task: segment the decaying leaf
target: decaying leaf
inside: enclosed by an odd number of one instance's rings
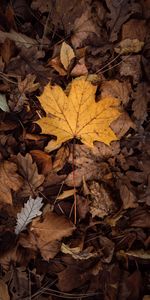
[[[42,255],[44,259],[48,260],[53,257],[53,252],[48,250],[51,246],[51,242],[52,243],[59,241],[64,237],[67,237],[72,234],[72,233],[75,228],[75,226],[68,220],[63,216],[59,216],[53,212],[47,212],[43,217],[42,221],[38,218],[32,221],[31,230],[32,234],[35,236],[37,245],[40,250],[41,254]]]
[[[61,62],[65,69],[66,70],[67,70],[71,61],[75,56],[74,52],[72,48],[67,43],[63,42],[61,47],[60,54],[60,58]]]
[[[39,197],[37,197],[34,199],[30,196],[29,200],[26,202],[20,213],[17,214],[17,223],[15,229],[15,233],[18,235],[21,231],[25,230],[27,226],[33,219],[34,218],[41,215],[43,213],[40,210],[43,205],[42,201],[43,199]]]
[[[141,51],[144,45],[144,42],[142,42],[137,39],[132,39],[134,40],[128,39],[124,39],[126,40],[122,40],[119,44],[118,47],[115,48],[115,52],[118,53],[122,54],[137,53]]]
[[[18,191],[21,187],[23,183],[23,181],[22,177],[17,174],[17,167],[15,163],[7,161],[5,161],[0,163],[0,201],[7,203],[12,204],[12,197],[11,190],[16,191]]]
[[[84,79],[73,80],[70,89],[68,98],[60,86],[54,86],[54,87],[49,84],[45,87],[43,94],[39,98],[40,102],[47,114],[47,117],[42,118],[36,122],[42,129],[42,133],[47,134],[51,134],[57,136],[57,140],[51,141],[46,148],[47,151],[51,151],[57,148],[64,142],[70,139],[74,138],[78,138],[85,144],[90,147],[93,147],[93,141],[103,141],[104,143],[109,145],[112,140],[118,140],[116,136],[110,127],[109,127],[113,120],[119,117],[121,113],[119,109],[120,100],[110,97],[105,98],[100,100],[99,102],[95,102],[95,97],[96,87],[88,81]]]
[[[92,201],[90,207],[90,211],[92,215],[92,217],[98,216],[98,217],[102,218],[107,215],[111,213],[115,209],[115,205],[111,197],[104,187],[102,186],[104,185],[100,185],[96,182],[93,182],[91,185],[91,189],[90,187]]]

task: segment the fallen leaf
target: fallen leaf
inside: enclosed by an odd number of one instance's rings
[[[10,297],[8,291],[8,287],[6,283],[1,279],[0,280],[0,300],[10,300]]]
[[[107,17],[108,17],[109,21],[108,19],[107,26],[109,27],[110,33],[110,39],[112,42],[116,41],[120,31],[122,24],[123,24],[129,19],[132,14],[140,13],[141,9],[141,7],[139,3],[133,3],[135,2],[129,3],[130,2],[126,3],[125,1],[119,1],[121,2],[116,1],[106,0],[106,4],[110,12],[109,12]]]
[[[110,96],[113,97],[118,98],[123,102],[121,103],[126,104],[128,103],[130,99],[131,89],[131,85],[128,81],[124,81],[122,82],[118,80],[109,80],[111,81],[106,81],[102,82],[101,89],[101,96],[102,98]]]
[[[15,163],[7,161],[5,161],[0,163],[0,201],[4,202],[5,203],[12,204],[12,197],[11,190],[16,191],[18,191],[21,187],[23,183],[23,181],[22,177],[17,174],[17,167]]]
[[[83,44],[88,37],[94,34],[95,36],[96,32],[96,28],[94,23],[92,19],[90,9],[89,11],[88,7],[78,19],[77,17],[74,23],[74,27],[73,30],[74,34],[72,35],[71,40],[72,43],[75,48],[82,47]]]
[[[47,117],[42,118],[36,122],[42,129],[42,133],[47,134],[51,134],[57,136],[57,141],[54,140],[49,143],[46,148],[47,151],[51,151],[59,147],[64,142],[70,139],[74,138],[78,138],[85,144],[90,147],[93,147],[93,141],[102,141],[109,145],[112,140],[117,140],[117,138],[113,131],[109,127],[113,120],[119,117],[121,113],[118,108],[120,101],[117,99],[110,97],[105,98],[98,102],[95,102],[95,97],[96,87],[91,84],[90,82],[82,79],[72,81],[72,82],[68,98],[62,89],[58,86],[54,86],[54,87],[49,84],[45,87],[43,94],[39,98],[40,102],[44,109],[47,113]]]
[[[7,38],[6,38],[1,48],[1,54],[3,59],[7,66],[8,62],[9,64],[10,59],[15,53],[15,43],[11,40]]]
[[[141,56],[139,55],[132,55],[132,57],[130,57],[122,56],[122,61],[120,65],[120,75],[123,76],[131,76],[133,78],[133,82],[136,84],[140,80],[141,76]]]
[[[64,145],[66,146],[63,146],[58,150],[53,163],[53,170],[56,172],[60,171],[64,166],[69,156],[69,150],[68,146]]]
[[[63,216],[58,216],[56,213],[52,212],[47,212],[43,217],[42,221],[38,218],[32,221],[31,228],[30,228],[32,233],[35,237],[37,242],[37,245],[41,252],[41,254],[45,260],[49,260],[50,259],[52,254],[48,251],[47,250],[47,254],[44,250],[44,256],[42,251],[43,247],[44,247],[49,244],[49,246],[52,242],[59,241],[64,237],[66,237],[70,236],[75,229],[75,226],[68,220]]]
[[[39,83],[35,83],[34,81],[36,80],[36,75],[31,74],[27,74],[26,78],[22,81],[19,81],[18,83],[18,87],[19,91],[21,94],[24,93],[31,93],[35,91],[39,88]]]
[[[116,53],[125,54],[133,53],[137,53],[141,51],[144,45],[144,42],[142,42],[137,39],[132,39],[134,40],[128,39],[124,39],[126,40],[122,40],[117,47],[114,48]]]
[[[90,211],[92,215],[92,219],[93,218],[96,216],[102,218],[107,215],[114,211],[115,207],[115,205],[111,197],[104,187],[102,186],[104,185],[99,185],[99,183],[95,182],[93,182],[90,187],[91,197]]]
[[[61,248],[61,252],[65,254],[70,254],[74,259],[81,260],[87,260],[94,257],[96,257],[99,255],[95,252],[91,252],[91,247],[88,247],[82,251],[81,252],[80,247],[78,247],[72,248],[67,245],[63,243],[62,242]]]
[[[27,48],[29,48],[33,46],[34,45],[38,45],[38,42],[34,39],[31,38],[24,34],[16,32],[17,31],[11,30],[11,32],[5,32],[0,30],[0,41],[2,44],[5,40],[7,38],[15,42],[16,46],[21,47],[22,45],[22,44]]]
[[[85,64],[85,59],[83,58],[82,57],[72,70],[71,72],[71,76],[80,76],[88,74],[88,70]]]
[[[37,197],[34,199],[30,196],[29,200],[25,203],[23,208],[22,208],[21,212],[17,214],[17,223],[15,228],[15,232],[17,236],[21,231],[25,230],[27,226],[33,219],[34,218],[41,215],[43,213],[40,210],[43,205],[42,201],[43,199],[39,197]]]
[[[13,156],[12,159],[16,163],[18,167],[18,171],[24,179],[24,183],[19,192],[18,196],[22,197],[35,196],[36,191],[38,187],[40,187],[42,183],[43,183],[45,178],[42,174],[38,174],[38,171],[36,163],[33,162],[31,154],[27,153],[26,156],[22,156],[20,153],[16,156]]]
[[[120,190],[120,195],[123,203],[123,207],[124,209],[133,208],[137,207],[138,205],[136,197],[128,188],[126,185],[121,185]]]
[[[63,42],[61,47],[60,54],[60,58],[61,62],[65,69],[66,70],[68,70],[69,64],[70,66],[71,61],[75,56],[74,52],[72,48],[67,43]]]
[[[69,158],[68,157],[68,162],[72,164],[73,159],[72,155],[73,155],[74,152],[74,159],[75,170],[68,175],[65,181],[65,183],[69,186],[76,186],[76,187],[80,186],[83,181],[94,180],[104,180],[105,176],[111,175],[109,168],[107,163],[98,161],[98,157],[101,158],[103,157],[96,147],[90,148],[84,145],[75,145],[75,148],[73,153],[73,149],[71,150]],[[104,156],[106,159],[105,155]]]
[[[39,150],[31,150],[30,152],[33,158],[36,162],[39,168],[41,174],[46,175],[48,175],[52,170],[52,161],[51,156],[43,151]]]
[[[4,94],[0,94],[0,109],[6,112],[9,112],[10,111],[6,100],[6,96]]]
[[[58,196],[57,196],[56,200],[62,200],[74,195],[76,191],[75,189],[71,189],[71,190],[62,191],[64,192]]]
[[[138,121],[140,121],[141,125],[146,119],[148,114],[147,110],[147,106],[149,101],[149,95],[150,89],[148,85],[144,82],[141,83],[140,82],[136,88],[135,92],[133,94],[134,101],[132,105],[132,108],[134,112],[133,114]]]
[[[68,264],[66,268],[62,271],[57,274],[58,276],[58,282],[57,287],[58,287],[60,291],[69,292],[70,292],[74,289],[76,289],[83,285],[89,278],[90,274],[87,272],[85,272],[84,277],[82,270],[80,265],[80,267],[75,265],[73,260],[71,265]],[[78,298],[79,294],[79,292],[77,295]],[[81,296],[82,298],[82,293]]]
[[[67,73],[62,66],[60,61],[59,57],[56,57],[48,61],[48,62],[47,66],[51,66],[60,74],[58,75],[65,76],[67,75]]]
[[[146,33],[146,24],[145,20],[135,19],[130,19],[129,21],[123,24],[122,29],[122,40],[129,39],[133,40],[134,39],[138,39],[140,41],[144,41]]]
[[[135,129],[136,126],[135,125],[129,116],[125,111],[118,119],[112,122],[111,127],[115,133],[118,137],[119,139],[125,135],[128,131],[131,128]]]

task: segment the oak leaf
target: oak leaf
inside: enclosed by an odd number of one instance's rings
[[[36,163],[34,162],[33,161],[31,154],[28,153],[24,156],[19,153],[17,156],[12,157],[13,162],[15,162],[16,163],[18,167],[18,171],[20,175],[24,178],[24,183],[20,190],[18,194],[18,196],[22,198],[22,197],[35,196],[36,193],[38,189],[42,184],[43,183],[45,178],[44,175],[38,173],[38,169]]]
[[[115,134],[110,127],[110,125],[115,119],[119,117],[121,113],[119,109],[120,100],[112,97],[108,97],[104,98],[97,102],[95,100],[96,86],[92,85],[90,82],[85,79],[76,79],[71,82],[68,98],[65,93],[60,86],[51,86],[49,83],[45,88],[43,94],[39,97],[39,101],[46,112],[47,116],[42,118],[36,122],[41,128],[43,134],[50,134],[57,136],[57,140],[51,141],[46,148],[47,151],[51,151],[58,148],[62,143],[74,138],[80,139],[83,143],[90,147],[93,147],[93,141],[101,141],[109,145],[111,141],[118,140]]]
[[[34,218],[41,215],[43,213],[40,210],[43,205],[42,201],[43,199],[44,198],[36,197],[34,200],[30,195],[30,197],[21,210],[21,212],[17,214],[17,223],[15,229],[15,233],[18,235],[21,231],[25,230],[27,226],[33,219]]]

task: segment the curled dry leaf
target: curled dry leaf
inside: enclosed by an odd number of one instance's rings
[[[51,156],[43,151],[39,150],[31,150],[30,152],[33,158],[36,162],[39,168],[41,174],[46,175],[48,175],[52,170],[52,161]]]
[[[57,136],[57,140],[50,141],[46,149],[47,151],[51,151],[58,148],[62,143],[74,138],[80,139],[83,143],[90,147],[93,147],[93,141],[102,141],[109,145],[111,141],[118,139],[110,127],[111,122],[118,118],[121,113],[119,109],[120,100],[110,97],[105,98],[98,102],[95,102],[95,97],[96,87],[87,80],[79,78],[78,80],[73,80],[70,87],[69,96],[67,97],[63,90],[58,86],[54,86],[54,87],[49,84],[45,87],[43,94],[39,98],[40,102],[47,114],[47,117],[42,118],[36,122],[42,129],[42,133],[47,134],[51,134]]]
[[[38,218],[32,221],[31,230],[32,234],[36,237],[37,245],[40,250],[41,254],[45,260],[49,260],[52,256],[52,254],[48,249],[51,245],[51,243],[53,243],[57,241],[61,241],[62,238],[70,236],[75,228],[75,226],[68,220],[63,216],[59,216],[53,212],[47,212],[43,217],[43,221]]]
[[[17,174],[17,166],[15,163],[7,161],[5,161],[0,163],[0,201],[10,204],[12,204],[12,197],[11,190],[16,191],[18,191],[21,187],[23,183],[23,181],[22,177]]]
[[[99,254],[95,252],[91,252],[91,247],[88,247],[82,251],[81,251],[79,247],[72,248],[67,245],[63,243],[62,242],[61,248],[61,252],[65,254],[70,254],[74,259],[81,260],[87,260],[93,257],[97,257],[98,255]]]

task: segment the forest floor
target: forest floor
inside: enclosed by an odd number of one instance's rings
[[[0,6],[0,300],[55,300],[59,299],[144,300],[150,299],[150,239],[149,235],[150,225],[150,71],[150,0],[134,0],[44,0],[2,0]]]

